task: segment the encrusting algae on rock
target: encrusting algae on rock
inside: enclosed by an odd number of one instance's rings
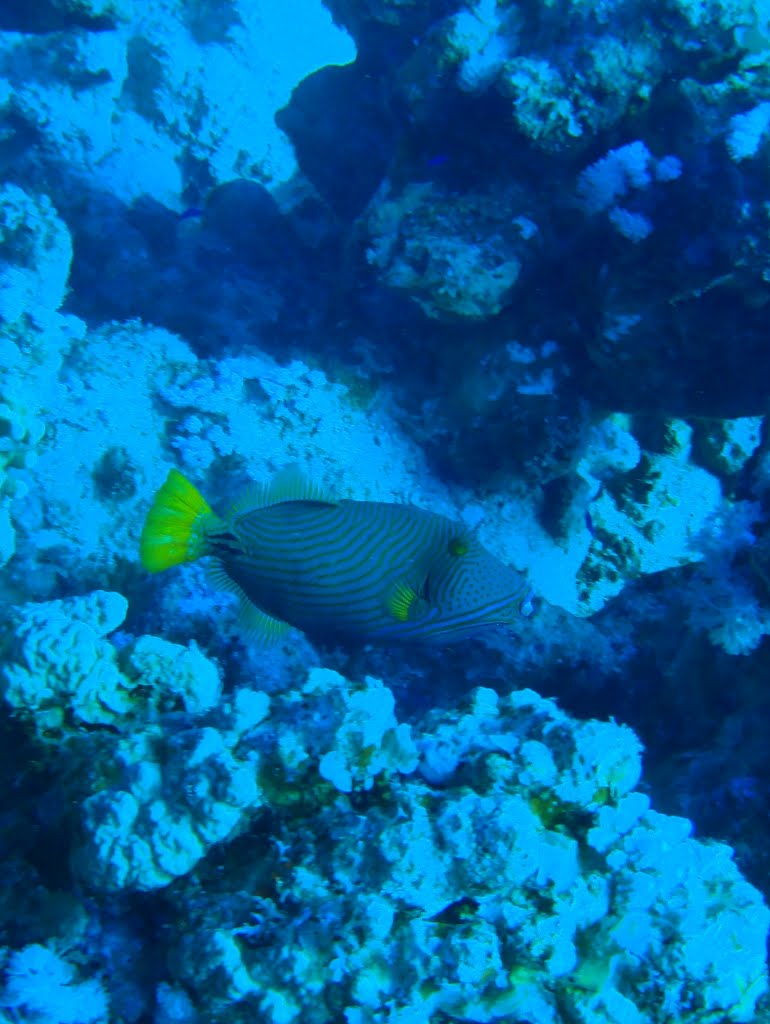
[[[489,628],[512,624],[531,609],[530,589],[526,576],[501,562],[483,547],[473,532],[444,516],[407,504],[333,499],[292,469],[280,473],[268,487],[253,489],[219,517],[194,486],[179,471],[171,469],[147,516],[139,545],[143,566],[153,573],[210,555],[214,582],[239,596],[243,622],[253,636],[264,642],[277,641],[292,625],[312,636],[363,642],[454,642]]]

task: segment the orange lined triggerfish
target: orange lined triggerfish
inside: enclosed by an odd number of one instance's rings
[[[283,471],[269,486],[253,489],[222,515],[216,514],[196,488],[179,471],[172,469],[148,512],[140,542],[142,564],[152,573],[209,556],[215,582],[238,595],[244,624],[255,638],[274,642],[293,626],[318,639],[382,643],[408,641],[451,643],[495,626],[512,624],[531,609],[527,577],[495,558],[466,527],[441,515],[407,504],[333,499],[293,470]]]

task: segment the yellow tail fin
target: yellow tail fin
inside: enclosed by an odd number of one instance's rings
[[[140,554],[143,565],[149,572],[157,572],[182,563],[194,561],[206,553],[206,520],[211,525],[217,520],[211,508],[196,488],[177,470],[171,469],[166,480],[156,495],[146,518],[140,541]]]

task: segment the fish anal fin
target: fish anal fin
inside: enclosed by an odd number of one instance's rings
[[[240,604],[238,616],[238,624],[245,635],[253,641],[264,647],[271,646],[279,642],[285,637],[292,627],[284,621],[269,615],[258,608],[243,594]]]
[[[219,558],[213,557],[208,562],[205,568],[205,574],[210,584],[218,589],[234,594],[240,598],[245,596],[240,586],[232,580],[226,571],[222,562]]]
[[[287,623],[264,612],[251,601],[239,584],[232,580],[219,559],[212,559],[206,569],[210,582],[219,589],[233,594],[238,600],[238,625],[246,637],[262,646],[270,646],[280,641],[292,627]]]

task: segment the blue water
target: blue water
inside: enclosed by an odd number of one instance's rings
[[[770,451],[765,423],[770,375],[770,9],[758,0],[520,0],[40,0],[0,2],[0,570],[0,1024],[487,1024],[770,1021],[767,963],[769,877]],[[151,575],[139,563],[139,536],[154,494],[176,466],[220,513],[246,492],[253,504],[287,465],[335,497],[415,504],[452,518],[531,581],[533,613],[449,647],[344,645],[291,630],[269,647],[256,642],[204,558]]]

